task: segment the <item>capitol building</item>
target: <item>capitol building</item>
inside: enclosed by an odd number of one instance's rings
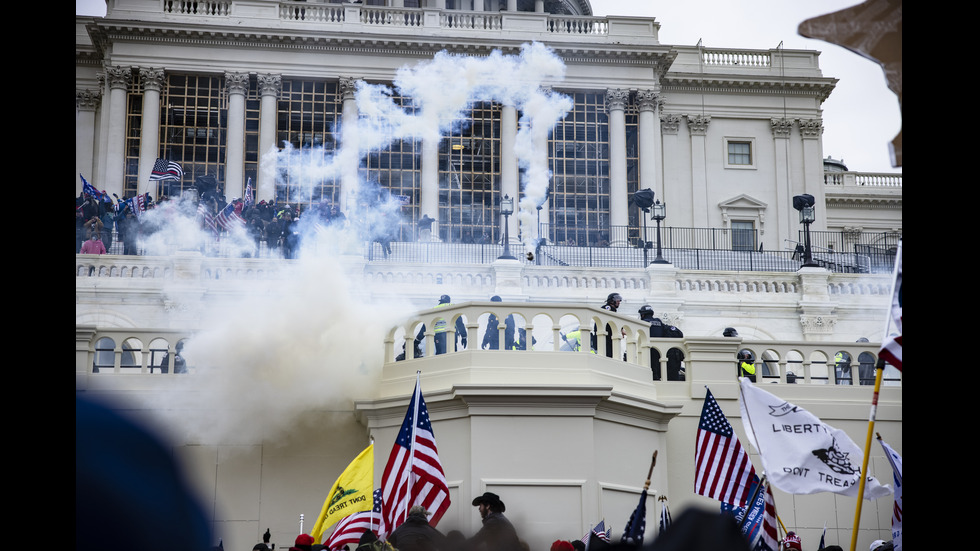
[[[76,254],[76,394],[117,402],[126,414],[158,428],[208,512],[211,530],[227,549],[248,549],[269,528],[278,547],[289,548],[300,529],[309,532],[337,475],[373,440],[377,484],[418,378],[425,398],[453,502],[437,528],[474,534],[481,524],[471,500],[489,490],[498,494],[530,551],[546,550],[555,539],[578,539],[602,519],[617,541],[643,489],[653,451],[658,454],[647,501],[648,538],[665,503],[675,515],[691,506],[716,511],[719,503],[694,493],[694,441],[706,392],[713,394],[761,472],[758,454],[744,442],[735,357],[746,351],[766,391],[808,410],[864,446],[873,391],[873,366],[888,326],[895,260],[902,236],[902,174],[867,173],[824,155],[822,109],[839,81],[821,70],[819,51],[717,48],[659,42],[660,20],[642,17],[593,15],[589,0],[367,0],[356,2],[273,0],[109,0],[105,17],[76,17],[76,172],[97,189],[121,200],[148,195],[155,207],[139,215],[139,238],[125,247],[118,227],[102,229],[113,241],[105,255]],[[828,544],[850,545],[856,499],[830,493],[792,495],[773,489],[780,521],[814,549],[826,525]],[[287,254],[266,233],[204,228],[197,210],[206,197],[228,205],[246,197],[277,212],[297,213],[295,254]],[[902,373],[885,366],[874,430],[902,453]],[[890,537],[892,498],[864,501],[857,547]],[[525,345],[503,350],[483,347],[491,319],[513,318]],[[645,304],[684,337],[651,339],[637,312]],[[877,442],[870,451],[869,474],[891,485],[891,468]],[[447,320],[448,352],[434,355],[435,328]],[[159,178],[158,158],[180,166],[178,177]],[[611,292],[623,297],[618,312],[601,309]],[[682,358],[682,375],[668,377],[671,358]],[[575,351],[567,338],[576,331],[585,336]]]

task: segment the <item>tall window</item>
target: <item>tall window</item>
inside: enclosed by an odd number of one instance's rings
[[[180,183],[172,182],[161,191],[168,195],[176,195],[184,188],[196,183],[201,177],[210,177],[216,181],[219,189],[224,190],[227,116],[227,100],[222,76],[167,75],[167,82],[161,95],[162,109],[160,132],[160,157],[180,163],[185,176]]]
[[[756,249],[756,234],[753,221],[742,221],[734,220],[731,222],[732,236],[732,250],[752,251]]]
[[[608,240],[609,224],[609,173],[608,120],[605,104],[605,94],[601,92],[564,92],[573,98],[574,106],[564,119],[556,124],[550,142],[550,158],[553,175],[551,202],[551,222],[548,238],[552,243],[584,245],[596,244],[604,237]]]
[[[421,193],[421,141],[416,139],[395,140],[389,139],[385,141],[388,145],[381,149],[367,154],[360,164],[360,176],[363,181],[378,187],[384,193],[388,193],[402,201],[401,217],[397,224],[399,229],[395,240],[408,241],[414,240],[413,235],[414,222],[419,216]],[[409,98],[401,96],[394,92],[391,99],[408,113],[413,113],[416,107]]]
[[[340,202],[340,175],[323,175],[312,173],[304,169],[311,166],[323,166],[332,158],[338,147],[337,124],[341,117],[342,105],[337,82],[297,80],[283,80],[278,104],[277,147],[284,148],[287,143],[293,148],[293,154],[280,159],[276,189],[276,200],[296,206],[314,204],[326,198],[336,204]]]
[[[123,198],[134,197],[138,192],[139,162],[141,138],[142,116],[143,90],[139,73],[135,71],[130,83],[126,101],[127,108],[126,121],[126,130],[124,146],[124,171]]]
[[[499,242],[497,218],[500,183],[500,105],[492,102],[478,102],[471,107],[467,121],[463,121],[462,127],[441,141],[439,166],[440,178],[439,203],[440,207],[440,238],[446,241],[459,242]]]

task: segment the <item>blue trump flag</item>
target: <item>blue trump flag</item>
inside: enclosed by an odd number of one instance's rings
[[[721,512],[731,514],[740,523],[741,531],[754,551],[777,551],[768,545],[767,538],[762,537],[766,503],[766,491],[755,492],[761,480],[754,475],[748,493],[756,498],[744,508],[734,506],[723,502],[721,506]]]
[[[643,539],[646,525],[646,508],[647,490],[645,487],[641,494],[639,502],[636,508],[631,515],[625,528],[621,539],[621,543],[633,544],[640,547],[643,543]]]

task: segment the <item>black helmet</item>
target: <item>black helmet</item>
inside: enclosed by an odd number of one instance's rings
[[[735,329],[731,327],[726,327],[723,332],[723,336],[728,337],[735,337],[739,335]]]
[[[441,304],[446,303],[450,303],[451,299],[449,295],[444,294],[440,297],[439,302]]]
[[[653,317],[654,311],[650,305],[644,305],[638,311],[639,314],[642,320],[649,317]]]
[[[494,302],[502,302],[501,296],[495,295],[493,296],[492,296],[490,300]]]
[[[623,301],[622,296],[618,293],[610,293],[607,297],[607,298],[606,302],[609,303],[615,301]]]

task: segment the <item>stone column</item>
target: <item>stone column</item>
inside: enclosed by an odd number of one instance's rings
[[[158,200],[155,184],[149,180],[156,159],[160,156],[159,144],[160,126],[160,93],[165,81],[164,70],[155,68],[140,68],[140,81],[144,90],[142,106],[140,150],[139,156],[138,189],[138,194],[149,193]]]
[[[696,115],[688,115],[688,126],[691,136],[692,203],[692,215],[694,227],[709,227],[708,214],[709,210],[707,186],[706,149],[706,138],[707,128],[710,122],[710,116]]]
[[[358,112],[355,95],[357,84],[357,79],[350,77],[342,77],[339,81],[339,88],[342,100],[341,149],[339,153],[341,164],[341,175],[340,179],[341,187],[340,207],[342,211],[348,211],[356,205],[349,205],[352,195],[357,188],[358,182],[359,149],[357,131]]]
[[[520,198],[519,193],[519,169],[517,155],[515,148],[518,122],[516,108],[508,105],[503,105],[501,109],[500,134],[500,156],[501,188],[499,200],[506,194],[515,199],[515,215],[507,218],[510,241],[514,243],[518,242],[519,231],[518,216],[516,216]]]
[[[431,241],[440,241],[439,226],[441,222],[439,218],[439,177],[438,173],[439,145],[439,140],[427,140],[423,139],[421,143],[421,184],[420,217],[426,215],[434,219],[431,229]]]
[[[224,73],[225,83],[228,94],[227,127],[227,140],[225,162],[225,193],[229,201],[234,197],[243,198],[245,185],[244,173],[245,113],[245,98],[249,85],[249,73]]]
[[[506,9],[506,11],[511,12],[516,12],[517,10],[517,0],[507,0]]]
[[[610,203],[610,244],[615,245],[624,245],[626,234],[625,228],[628,224],[628,196],[626,180],[626,143],[625,106],[629,96],[629,91],[625,89],[611,89],[606,91],[606,103],[608,116]]]
[[[663,177],[663,184],[661,200],[666,203],[673,205],[670,214],[673,226],[693,226],[691,216],[688,169],[677,162],[662,164]],[[661,111],[660,128],[662,159],[679,159],[683,154],[683,140],[679,136],[683,116],[676,114],[666,114]]]
[[[650,90],[641,90],[636,93],[639,112],[638,128],[639,156],[639,176],[638,189],[644,189],[649,188],[655,191],[657,197],[663,201],[663,188],[657,176],[660,172],[659,128],[656,123],[659,95]]]
[[[277,129],[277,101],[281,88],[281,76],[274,74],[261,74],[257,77],[260,99],[259,130],[259,159],[255,201],[271,201],[275,200],[276,180],[276,161],[273,153],[276,149]]]
[[[792,127],[792,121],[782,118],[772,118],[771,123],[771,130],[773,135],[775,160],[774,167],[776,206],[775,212],[777,217],[777,238],[776,243],[782,243],[783,239],[798,241],[797,229],[803,229],[799,222],[798,212],[792,208],[792,197],[798,193],[794,188],[792,181],[790,165],[790,138]],[[753,155],[758,154],[753,151]]]
[[[825,205],[823,177],[823,163],[821,138],[823,128],[821,119],[796,119],[802,141],[802,148],[803,186],[804,192],[815,197],[817,205]],[[826,214],[818,212],[815,220],[811,227],[811,231],[826,231]]]
[[[119,67],[106,67],[106,78],[109,89],[108,106],[108,128],[104,129],[107,136],[106,153],[105,157],[104,188],[110,195],[114,193],[123,198],[125,162],[124,155],[125,147],[127,100],[128,88],[132,79],[131,69]]]
[[[101,92],[89,90],[76,90],[76,173],[73,177],[76,183],[76,196],[81,192],[82,188],[81,178],[77,177],[80,174],[96,187],[100,187],[96,182],[94,172],[94,165],[96,130],[95,118],[98,107],[101,101]]]

